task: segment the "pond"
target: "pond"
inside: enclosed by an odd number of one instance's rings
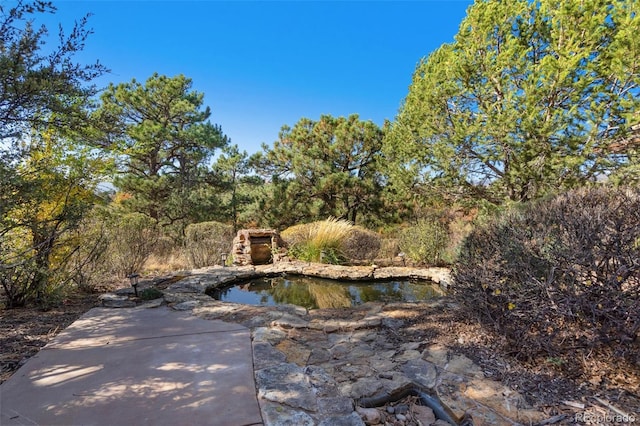
[[[312,277],[298,276],[288,276],[284,277],[268,277],[260,278],[229,287],[209,290],[207,294],[215,299],[228,302],[255,305],[272,305],[292,304],[304,307],[308,309],[329,308],[340,308],[356,306],[368,302],[408,302],[421,301],[440,296],[443,294],[439,286],[431,281],[398,280],[390,281],[337,281]]]

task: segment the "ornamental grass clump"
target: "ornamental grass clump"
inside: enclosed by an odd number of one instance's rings
[[[297,259],[312,262],[317,262],[333,264],[342,264],[346,260],[341,248],[343,243],[348,236],[353,226],[349,221],[332,218],[330,218],[324,221],[320,221],[302,225],[297,225],[282,232],[281,236],[289,245],[289,254]]]

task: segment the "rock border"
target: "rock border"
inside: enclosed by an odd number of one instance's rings
[[[347,281],[370,281],[396,279],[408,279],[427,280],[439,284],[441,288],[446,289],[450,287],[451,279],[450,269],[441,267],[433,268],[385,267],[381,268],[375,266],[346,266],[292,261],[266,265],[227,267],[217,266],[179,272],[187,277],[167,288],[164,295],[175,293],[197,293],[204,294],[207,290],[229,286],[235,283],[263,277],[277,276],[289,274]]]

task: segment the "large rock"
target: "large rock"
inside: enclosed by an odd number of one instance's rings
[[[356,412],[352,412],[348,415],[336,416],[332,416],[322,419],[318,425],[319,426],[363,426],[364,424],[360,416]]]
[[[290,408],[279,404],[268,402],[262,402],[261,407],[262,414],[266,425],[281,426],[313,426],[316,424],[313,418],[308,414],[303,411]]]
[[[426,388],[434,388],[437,383],[438,373],[435,365],[421,359],[412,359],[403,366],[401,370],[410,380]]]
[[[370,280],[374,277],[373,273],[374,267],[349,266],[331,265],[312,263],[302,269],[303,275],[313,276],[337,280],[350,280],[354,281],[359,280]]]
[[[317,400],[312,386],[303,369],[293,364],[285,364],[287,363],[261,369],[256,372],[256,380],[259,391],[258,396],[259,398],[286,405],[293,408],[300,408],[309,411],[317,411]]]
[[[286,361],[286,355],[273,347],[269,342],[257,342],[253,341],[253,348],[254,368],[258,370],[279,365]]]
[[[446,288],[450,286],[452,281],[450,269],[441,267],[421,268],[397,267],[386,267],[384,268],[379,268],[374,271],[373,277],[376,279],[399,279],[403,278],[410,279],[428,280],[437,283]]]
[[[342,395],[356,399],[372,396],[382,388],[382,384],[381,381],[373,377],[364,377],[358,379],[354,382],[350,383],[346,383],[341,386],[340,391]]]

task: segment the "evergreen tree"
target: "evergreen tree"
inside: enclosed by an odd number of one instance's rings
[[[375,218],[381,206],[380,194],[383,182],[379,167],[383,136],[383,131],[371,121],[361,121],[356,114],[346,117],[335,118],[324,114],[317,122],[303,117],[293,128],[284,125],[272,149],[264,147],[265,153],[259,161],[261,170],[282,188],[286,188],[286,197],[296,204],[303,204],[310,210],[308,220],[325,219],[330,216],[347,219],[354,223],[361,219]]]
[[[229,142],[220,127],[208,121],[211,114],[209,107],[203,109],[203,94],[192,90],[192,81],[181,74],[171,78],[155,74],[142,84],[133,79],[130,83],[110,85],[101,98],[102,104],[95,114],[102,131],[101,142],[104,147],[120,158],[122,174],[114,181],[119,190],[131,196],[126,205],[133,211],[144,213],[161,225],[178,225],[182,228],[188,224],[203,219],[203,212],[210,208],[208,192],[203,188],[207,184],[209,163],[216,149],[226,146]]]
[[[640,9],[638,0],[616,1],[505,0],[501,1],[477,1],[468,11],[454,42],[444,45],[418,64],[407,96],[387,138],[385,152],[395,166],[393,181],[400,191],[428,186],[438,188],[450,198],[477,198],[499,203],[505,200],[529,200],[559,188],[570,188],[625,172],[628,179],[639,179],[638,173],[629,173],[637,160],[638,148],[637,139],[627,138],[630,128],[639,121],[640,91]]]
[[[251,168],[249,156],[246,151],[239,151],[237,145],[233,145],[225,148],[214,164],[214,172],[221,194],[221,204],[222,216],[229,219],[233,226],[234,231],[237,231],[241,224],[247,220],[251,221],[250,214],[248,208],[256,199],[256,189],[262,186],[264,182],[260,177],[251,174]]]

